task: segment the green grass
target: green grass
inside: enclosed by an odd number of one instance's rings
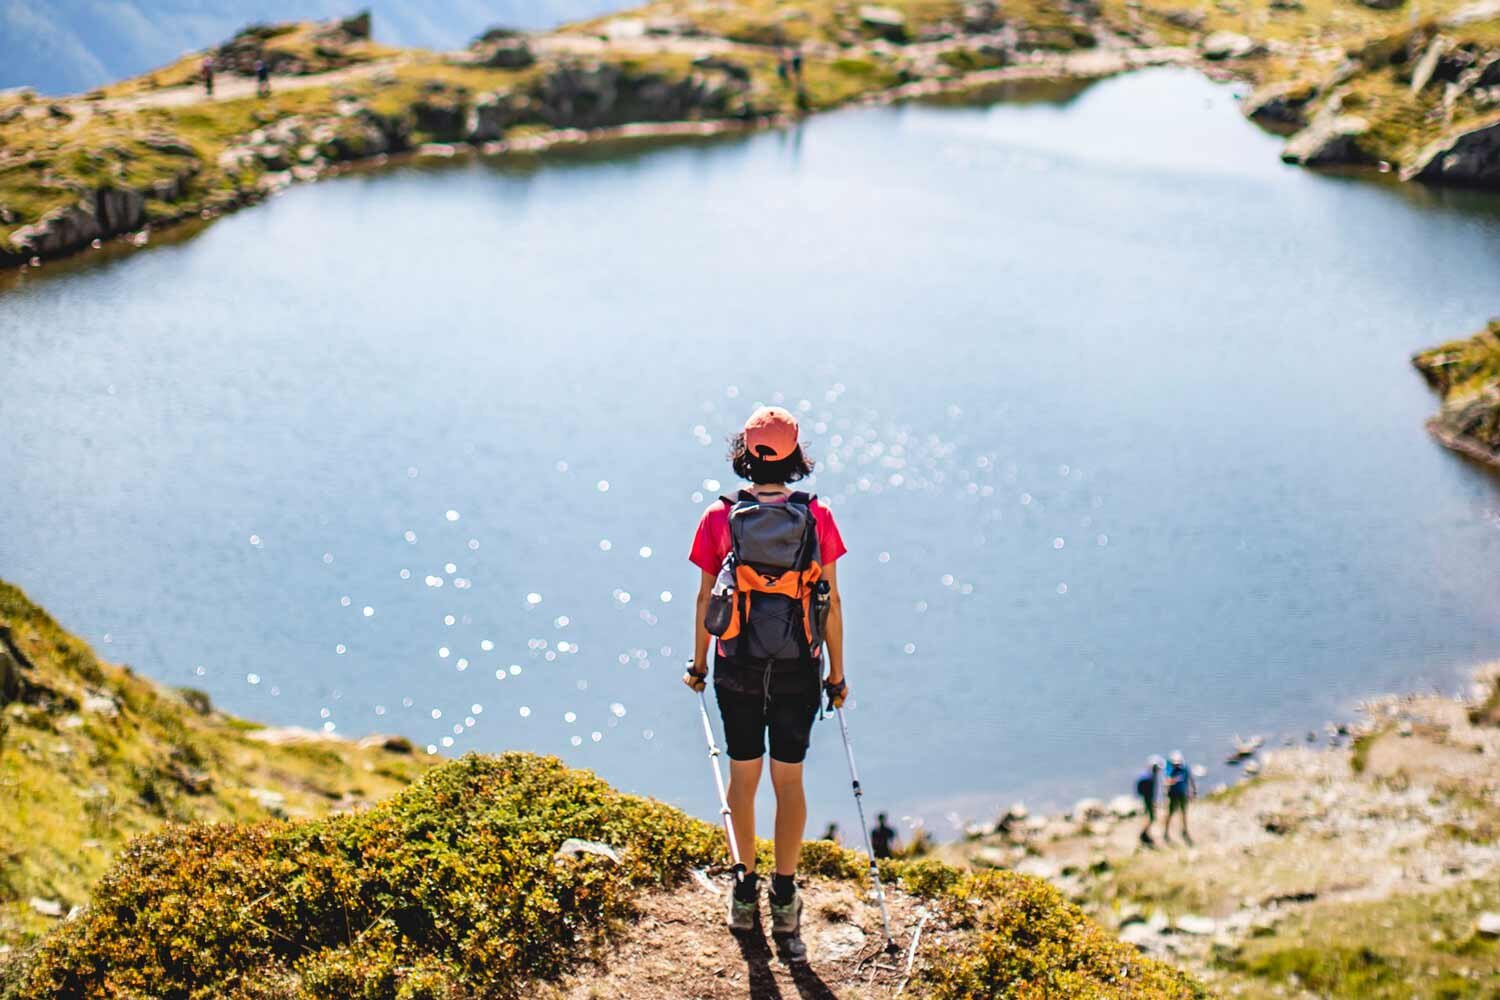
[[[1500,995],[1500,944],[1477,935],[1475,924],[1478,913],[1500,907],[1500,887],[1489,878],[1434,892],[1406,894],[1378,902],[1313,904],[1267,936],[1246,941],[1235,953],[1220,956],[1219,965],[1243,997],[1273,996],[1277,989],[1298,988],[1335,1000],[1489,1000]]]
[[[271,746],[250,739],[248,724],[219,713],[200,714],[181,697],[126,670],[99,660],[86,644],[63,630],[16,587],[0,582],[0,620],[34,668],[26,674],[28,694],[3,710],[4,732],[0,748],[0,943],[23,944],[50,926],[26,904],[32,896],[58,900],[66,906],[87,901],[90,886],[132,838],[169,822],[261,820],[270,813],[248,793],[254,787],[283,792],[290,815],[320,815],[339,799],[372,800],[405,786],[425,769],[428,758],[339,744]],[[82,710],[89,693],[110,697],[119,707],[116,717]],[[200,772],[212,782],[205,795],[195,779]]]

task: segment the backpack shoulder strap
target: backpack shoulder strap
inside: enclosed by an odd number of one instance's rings
[[[802,506],[809,506],[816,498],[816,494],[810,494],[802,491],[798,491],[790,494],[785,502],[790,503],[798,504]]]

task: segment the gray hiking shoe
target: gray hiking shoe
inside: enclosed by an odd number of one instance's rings
[[[758,893],[756,899],[748,902],[743,902],[738,899],[731,887],[728,904],[727,915],[727,926],[732,931],[749,931],[754,929],[758,911]]]
[[[800,919],[802,912],[802,899],[800,893],[794,893],[791,902],[785,905],[778,905],[773,901],[770,905],[772,920],[772,933],[776,935],[788,936],[797,934],[800,930]]]

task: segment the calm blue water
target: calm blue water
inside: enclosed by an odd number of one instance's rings
[[[714,806],[693,701],[679,685],[697,573],[684,559],[701,504],[729,483],[722,442],[759,400],[801,411],[821,493],[833,501],[851,550],[839,573],[846,596],[853,727],[871,803],[946,829],[945,812],[981,815],[1017,797],[1037,805],[1126,790],[1143,756],[1177,747],[1212,764],[1232,733],[1299,731],[1344,714],[1361,694],[1461,682],[1468,667],[1500,652],[1494,568],[1500,561],[1500,491],[1495,477],[1436,447],[1421,426],[1436,404],[1406,363],[1413,349],[1473,331],[1500,305],[1500,203],[1315,175],[1278,164],[1277,143],[1238,118],[1230,92],[1185,72],[1157,71],[1102,83],[1069,103],[856,110],[816,119],[797,131],[615,157],[399,170],[301,188],[182,242],[0,293],[0,570],[113,657],[164,681],[206,688],[224,708],[273,723],[402,733],[450,752],[518,747],[557,753],[622,785],[710,814]],[[853,818],[833,723],[816,730],[810,772],[813,824]]]

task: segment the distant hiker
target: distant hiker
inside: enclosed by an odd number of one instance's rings
[[[821,839],[838,845],[842,844],[838,823],[834,822],[830,822]]]
[[[877,824],[871,831],[871,845],[877,859],[885,859],[892,858],[897,848],[897,831],[889,825],[887,814],[882,812],[877,815]]]
[[[1163,841],[1170,843],[1170,831],[1172,816],[1181,814],[1181,832],[1184,841],[1191,846],[1193,842],[1189,833],[1187,817],[1189,799],[1197,797],[1196,781],[1191,769],[1186,765],[1182,751],[1173,751],[1169,758],[1165,773],[1168,804],[1168,812],[1164,825]]]
[[[802,905],[795,880],[807,815],[802,771],[819,705],[822,653],[826,645],[829,672],[820,689],[832,705],[842,705],[849,693],[844,678],[842,618],[835,563],[847,551],[830,509],[814,496],[787,488],[811,473],[813,467],[800,446],[798,421],[785,408],[761,407],[732,439],[728,457],[735,473],[752,485],[710,504],[701,517],[689,558],[701,571],[693,657],[683,681],[697,692],[705,689],[711,632],[715,642],[713,685],[724,728],[730,765],[728,799],[737,843],[750,846],[741,859],[745,869],[728,902],[728,926],[733,930],[752,930],[758,911],[758,880],[755,857],[755,798],[769,736],[770,774],[776,797],[774,867],[769,896],[773,933],[781,937],[786,957],[806,958],[798,935]]]
[[[266,97],[270,95],[271,91],[269,76],[269,67],[263,59],[257,59],[254,65],[254,71],[257,84],[257,96]]]
[[[212,56],[208,55],[203,58],[201,65],[201,73],[206,97],[212,97],[214,88],[214,61]]]
[[[1156,805],[1159,794],[1160,782],[1164,763],[1160,757],[1154,755],[1148,759],[1148,769],[1137,778],[1136,785],[1137,795],[1141,798],[1146,819],[1146,823],[1139,837],[1141,843],[1148,846],[1153,846],[1155,842],[1152,836],[1152,830],[1156,817]]]

